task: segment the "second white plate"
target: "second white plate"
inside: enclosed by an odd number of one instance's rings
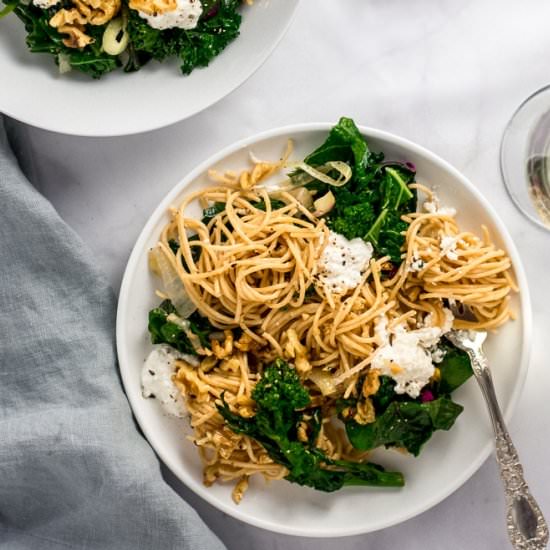
[[[152,61],[137,73],[127,74],[119,69],[96,81],[86,75],[73,72],[60,76],[51,55],[30,53],[25,44],[25,31],[22,23],[12,13],[0,21],[0,73],[2,77],[0,88],[0,111],[23,122],[45,129],[62,133],[84,136],[112,136],[133,134],[157,129],[185,119],[205,109],[230,93],[255,72],[267,58],[283,36],[291,21],[299,0],[256,0],[253,6],[243,5],[243,20],[239,36],[206,68],[196,70],[189,76],[182,76],[176,59],[162,63]]]

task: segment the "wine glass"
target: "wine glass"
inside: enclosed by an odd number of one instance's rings
[[[518,108],[508,123],[503,136],[500,153],[500,163],[501,173],[507,190],[517,207],[534,223],[550,231],[550,86],[546,86],[528,97]]]

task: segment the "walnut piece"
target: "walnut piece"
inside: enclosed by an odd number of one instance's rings
[[[356,413],[353,418],[357,423],[361,425],[365,425],[371,423],[375,421],[375,411],[372,399],[368,398],[364,401],[357,402]]]
[[[286,359],[294,359],[294,364],[296,371],[300,374],[304,374],[308,372],[312,369],[312,365],[309,362],[307,355],[307,348],[300,343],[297,333],[294,329],[288,329],[285,334],[287,340],[283,347],[283,354]]]
[[[134,9],[144,13],[148,15],[155,15],[162,14],[167,12],[174,11],[177,7],[177,0],[130,0],[129,5],[130,9]]]
[[[217,340],[212,340],[211,344],[212,346],[212,351],[214,355],[217,359],[223,359],[232,355],[233,351],[233,334],[231,330],[225,330],[224,333],[225,341],[224,339],[223,348]]]
[[[362,393],[365,398],[367,398],[377,393],[380,386],[379,371],[375,369],[372,369],[368,371],[363,384],[362,389]]]
[[[98,25],[102,25],[114,18],[120,9],[121,5],[121,0],[72,0],[74,7],[69,9],[65,8],[59,10],[52,16],[49,22],[50,26],[57,29],[60,34],[67,35],[63,40],[63,44],[70,48],[83,48],[89,44],[93,43],[94,39],[85,33],[85,24]]]

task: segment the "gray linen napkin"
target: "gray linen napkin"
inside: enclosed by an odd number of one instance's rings
[[[0,115],[0,514],[0,548],[10,550],[68,548],[105,549],[223,549],[222,545],[203,523],[196,513],[164,483],[155,454],[138,432],[119,381],[114,346],[115,298],[85,245],[59,217],[53,208],[26,180],[9,148]]]

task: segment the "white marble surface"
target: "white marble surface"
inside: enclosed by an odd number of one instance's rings
[[[11,122],[9,128],[28,176],[89,245],[117,290],[127,257],[144,222],[165,193],[192,167],[232,141],[272,127],[303,121],[333,121],[345,113],[360,123],[400,134],[435,151],[465,173],[495,205],[517,243],[526,268],[534,305],[534,330],[532,359],[526,385],[510,427],[524,463],[527,477],[542,506],[550,517],[550,436],[549,363],[546,346],[550,325],[550,300],[547,281],[550,264],[550,234],[527,222],[516,210],[503,189],[498,170],[498,150],[501,133],[511,113],[527,95],[550,81],[550,3],[546,0],[461,0],[303,0],[289,33],[267,63],[238,90],[217,105],[187,121],[153,133],[123,138],[95,139],[67,137]],[[464,486],[438,506],[399,526],[362,536],[336,540],[299,539],[269,533],[222,515],[166,475],[182,495],[191,502],[229,548],[377,550],[410,549],[506,549],[502,495],[495,464],[491,458]]]

